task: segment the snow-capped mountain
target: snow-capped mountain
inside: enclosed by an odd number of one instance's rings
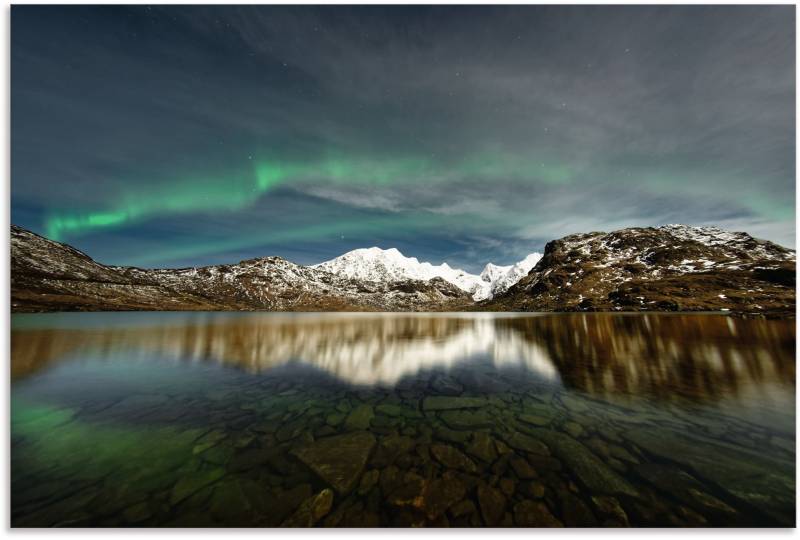
[[[505,266],[499,266],[492,263],[487,263],[480,275],[480,278],[484,281],[489,282],[493,282],[497,281],[500,277],[506,274],[512,267],[511,265]]]
[[[481,298],[474,298],[478,300],[490,298],[503,293],[525,276],[532,270],[543,256],[539,253],[531,253],[524,259],[512,265],[506,266],[498,266],[491,263],[488,263],[480,275],[482,280],[491,284],[490,294]]]
[[[363,310],[406,311],[445,309],[459,310],[471,303],[469,294],[443,279],[376,281],[352,279],[296,264],[279,257],[262,257],[231,264],[175,269],[146,269],[103,265],[70,246],[49,240],[19,227],[11,226],[12,311],[178,310],[359,311]]]
[[[416,257],[405,257],[397,248],[384,249],[372,247],[353,250],[331,260],[312,266],[339,276],[367,281],[392,282],[410,280],[426,281],[439,277],[468,293],[477,301],[486,299],[506,290],[529,272],[540,258],[542,254],[532,253],[523,260],[511,266],[497,266],[489,262],[479,276],[460,269],[454,269],[446,263],[436,266],[426,262],[420,262]]]
[[[487,265],[478,276],[443,264],[436,266],[401,254],[397,249],[359,249],[314,267],[302,266],[278,257],[261,257],[232,264],[176,269],[147,269],[104,265],[72,247],[45,238],[19,227],[11,226],[11,312],[141,310],[386,311],[678,311],[720,311],[750,315],[793,316],[795,311],[795,251],[741,232],[731,232],[713,227],[665,226],[571,235],[547,243],[543,256],[534,253],[512,266]]]

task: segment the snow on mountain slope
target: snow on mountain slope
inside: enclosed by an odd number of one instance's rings
[[[781,316],[795,312],[795,252],[771,242],[757,239],[744,232],[734,232],[708,226],[698,227],[674,224],[656,227],[637,227],[608,232],[596,232],[570,235],[547,243],[543,258],[534,269],[503,294],[496,294],[486,308],[519,311],[720,311]]]
[[[500,274],[489,280],[492,284],[491,293],[487,298],[490,298],[506,291],[529,273],[536,265],[542,257],[542,254],[536,253],[531,253],[524,259],[511,266],[504,267],[500,267],[490,264],[485,268],[481,275],[483,277],[489,266],[493,266],[494,271],[503,270]]]
[[[353,250],[331,260],[311,266],[344,277],[369,281],[388,282],[401,281],[410,279],[425,281],[438,277],[471,294],[474,300],[483,300],[506,290],[529,272],[542,255],[536,253],[530,254],[522,261],[510,266],[497,266],[489,262],[480,275],[471,274],[460,269],[451,268],[447,263],[435,266],[427,262],[420,262],[416,257],[405,257],[397,248],[384,249],[374,247]]]
[[[480,275],[480,277],[483,281],[490,282],[494,282],[502,277],[512,269],[512,265],[504,266],[499,266],[492,263],[487,263]]]
[[[470,304],[467,292],[440,278],[422,281],[400,280],[385,282],[357,280],[298,265],[279,257],[265,257],[245,260],[235,264],[173,269],[147,269],[104,265],[68,245],[52,241],[21,228],[11,225],[11,307],[16,312],[63,311],[169,310],[300,311],[304,310],[331,311],[428,311],[438,309],[460,309]]]

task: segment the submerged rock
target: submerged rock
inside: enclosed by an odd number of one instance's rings
[[[597,520],[587,505],[578,497],[570,493],[565,493],[562,497],[562,516],[567,527],[592,527],[597,525]]]
[[[698,477],[708,479],[728,492],[774,518],[777,522],[786,526],[793,526],[795,522],[795,462],[768,458],[762,454],[724,444],[688,436],[672,430],[644,428],[627,431],[623,436],[649,453],[663,459],[679,463],[693,471]]]
[[[641,463],[639,459],[631,454],[628,450],[621,446],[614,444],[610,444],[608,445],[610,456],[618,460],[632,464],[636,464]]]
[[[524,399],[522,412],[516,415],[519,420],[526,423],[538,426],[543,426],[548,424],[555,418],[558,413],[558,409],[551,405],[537,402],[530,399]]]
[[[553,515],[544,503],[530,500],[524,500],[514,505],[514,520],[516,525],[522,527],[562,527],[565,525]]]
[[[581,413],[588,411],[590,407],[590,402],[586,400],[575,395],[566,394],[562,393],[560,397],[561,403],[568,409],[574,412]]]
[[[127,508],[122,515],[123,519],[128,523],[138,523],[147,519],[153,515],[152,509],[146,500]]]
[[[410,407],[394,404],[381,404],[376,406],[375,410],[377,413],[392,417],[405,418],[420,418],[422,413]]]
[[[579,424],[575,422],[566,422],[563,427],[564,431],[565,431],[571,436],[576,439],[580,437],[584,432],[583,427]]]
[[[703,513],[729,519],[736,514],[736,510],[714,496],[707,493],[707,489],[698,481],[690,475],[673,467],[669,467],[658,464],[648,463],[634,467],[635,472],[658,489],[667,493],[682,501],[687,505]]]
[[[389,493],[386,499],[391,505],[401,507],[412,507],[421,508],[423,501],[423,494],[426,484],[425,479],[416,473],[406,473],[400,481],[400,485]]]
[[[463,499],[466,494],[466,486],[453,474],[446,473],[442,478],[435,479],[427,484],[423,492],[423,498],[422,507],[429,519],[434,520],[441,516],[452,506]]]
[[[463,390],[462,385],[452,378],[444,375],[438,375],[431,381],[431,388],[439,394],[450,396],[458,396]]]
[[[506,500],[503,494],[499,490],[489,486],[482,484],[477,489],[478,500],[482,515],[487,526],[495,526],[499,525],[504,516],[505,510]]]
[[[439,427],[435,432],[435,437],[439,439],[451,442],[461,443],[465,443],[471,438],[471,433],[464,431],[453,430],[445,427]]]
[[[379,468],[383,468],[394,463],[398,457],[411,451],[414,447],[416,443],[412,438],[406,436],[396,435],[389,435],[381,439],[371,461],[371,466]]]
[[[249,448],[234,454],[230,460],[228,466],[232,472],[240,472],[249,470],[263,465],[268,462],[276,456],[280,454],[280,450],[274,448],[270,449],[256,448]]]
[[[602,516],[611,520],[621,526],[629,526],[628,516],[616,498],[609,496],[592,496],[592,500],[598,513]]]
[[[346,417],[344,413],[330,413],[325,419],[327,424],[333,427],[340,425],[344,421]]]
[[[262,510],[266,524],[270,526],[278,526],[284,522],[302,503],[311,497],[313,492],[310,484],[298,484],[287,490],[277,490],[269,494],[265,505]]]
[[[454,517],[459,517],[476,512],[477,509],[473,501],[465,499],[452,506],[450,509],[450,514]]]
[[[344,426],[346,430],[365,430],[369,428],[371,421],[374,416],[373,408],[367,404],[361,404],[351,411],[344,422]]]
[[[500,479],[499,484],[500,489],[508,498],[512,497],[514,493],[516,488],[516,484],[514,480],[510,478],[505,477]]]
[[[533,425],[541,427],[548,425],[551,421],[551,417],[542,416],[534,414],[520,414],[516,417],[521,421]]]
[[[551,430],[537,429],[537,434],[566,466],[593,492],[609,494],[623,494],[636,497],[637,492],[628,482],[607,466],[588,449],[570,436]]]
[[[452,446],[441,444],[433,444],[430,449],[432,454],[437,460],[448,468],[461,470],[470,473],[477,473],[478,470],[474,462],[461,452]]]
[[[343,496],[351,491],[360,477],[372,451],[376,444],[375,436],[367,432],[355,432],[348,434],[324,438],[317,441],[307,446],[292,450],[292,454],[304,463]]]
[[[225,439],[227,435],[223,430],[212,430],[211,431],[199,438],[192,450],[193,454],[199,454],[215,446]]]
[[[330,512],[333,504],[334,496],[332,489],[326,488],[319,493],[304,501],[298,509],[280,525],[283,527],[312,527],[321,519]]]
[[[539,455],[546,456],[550,454],[549,450],[545,444],[535,438],[519,433],[513,433],[506,436],[505,439],[506,443],[512,448]]]
[[[527,484],[527,493],[531,496],[535,498],[540,499],[544,497],[545,493],[545,485],[538,481],[532,481]]]
[[[365,472],[362,477],[358,489],[358,495],[365,495],[376,485],[378,481],[380,476],[380,472],[376,469],[372,469],[372,470]]]
[[[209,506],[212,515],[226,523],[234,524],[247,519],[251,506],[247,496],[244,492],[239,481],[233,480],[224,480],[215,486]]]
[[[395,490],[400,484],[401,480],[400,471],[398,467],[391,465],[380,472],[379,482],[381,491],[385,496]]]
[[[191,495],[199,491],[203,488],[215,482],[224,476],[225,472],[221,467],[209,470],[201,471],[189,473],[181,476],[172,489],[170,496],[170,504],[174,505],[182,501]]]
[[[498,457],[498,455],[493,438],[486,433],[474,433],[472,442],[466,449],[467,453],[476,457],[484,462],[491,463]]]
[[[495,424],[495,420],[485,411],[480,410],[476,411],[461,410],[445,411],[439,415],[447,425],[454,429],[466,429],[489,428]]]
[[[448,410],[461,409],[480,408],[485,406],[489,403],[485,398],[473,397],[460,397],[438,396],[432,396],[424,399],[423,404],[423,409],[427,411]]]
[[[524,459],[518,456],[513,456],[509,462],[517,477],[524,480],[536,478],[538,475],[533,467]]]

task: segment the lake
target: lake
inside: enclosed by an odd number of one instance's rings
[[[795,321],[745,319],[709,314],[446,314],[64,313],[11,316],[11,521],[15,527],[173,526],[246,527],[301,526],[356,527],[393,526],[795,526]]]

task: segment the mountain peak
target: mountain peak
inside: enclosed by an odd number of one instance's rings
[[[411,311],[475,308],[525,311],[719,311],[776,316],[793,316],[795,303],[795,251],[744,233],[709,227],[666,225],[570,235],[547,243],[544,256],[534,252],[510,267],[487,263],[479,276],[442,264],[437,266],[403,255],[398,249],[362,248],[312,268],[299,265],[278,257],[263,257],[232,264],[173,269],[146,269],[103,265],[70,246],[47,239],[18,227],[11,226],[11,311],[96,310],[312,310],[333,311],[370,309]],[[469,301],[470,295],[473,301],[493,299],[477,306]]]
[[[377,246],[373,246],[369,248],[363,248],[350,251],[353,252],[367,252],[373,254],[380,254],[403,255],[397,248],[389,248],[385,249]]]
[[[340,256],[312,267],[345,277],[370,281],[389,282],[412,280],[425,281],[440,278],[471,294],[475,300],[483,300],[505,290],[525,275],[541,257],[539,253],[530,254],[522,261],[510,266],[500,266],[489,263],[480,275],[472,274],[444,263],[437,266],[427,262],[421,262],[415,257],[406,257],[396,248],[383,249],[375,246],[350,251]]]
[[[360,248],[349,251],[340,256],[341,257],[368,259],[379,259],[400,260],[411,259],[402,254],[397,248],[389,248],[385,249],[377,246],[373,246],[368,248]]]
[[[480,274],[481,280],[491,283],[510,270],[513,266],[502,266],[496,265],[492,263],[487,263],[484,268]]]

